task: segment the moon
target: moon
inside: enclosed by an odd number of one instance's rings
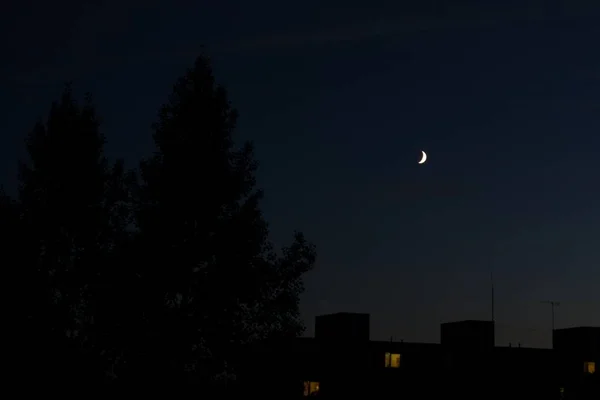
[[[417,163],[421,164],[425,163],[427,159],[427,155],[423,150],[422,152],[422,159]]]

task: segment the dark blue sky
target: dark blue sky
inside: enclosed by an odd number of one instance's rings
[[[264,206],[276,244],[285,244],[293,229],[301,229],[319,246],[318,268],[307,277],[307,290],[301,307],[311,335],[313,315],[339,311],[371,312],[373,338],[438,342],[440,321],[490,318],[490,270],[495,270],[497,343],[549,346],[550,310],[541,300],[558,300],[557,326],[600,325],[600,187],[600,50],[600,7],[569,1],[558,7],[542,7],[533,2],[463,2],[461,6],[389,5],[409,2],[307,1],[300,2],[246,1],[203,2],[126,0],[82,3],[66,1],[61,9],[33,0],[8,7],[1,17],[2,51],[0,105],[0,181],[14,190],[17,158],[23,154],[22,138],[60,93],[65,80],[73,80],[76,92],[92,91],[104,124],[109,156],[128,158],[131,166],[152,151],[150,125],[176,78],[191,64],[203,45],[211,55],[218,80],[227,86],[232,102],[240,110],[239,139],[254,139],[260,164],[259,181],[267,195]],[[422,148],[430,157],[426,165],[417,165]]]

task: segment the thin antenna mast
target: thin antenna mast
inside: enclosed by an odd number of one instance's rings
[[[555,307],[560,306],[560,302],[552,301],[542,301],[542,303],[546,304],[550,304],[551,308],[551,321],[552,333],[554,332],[555,328]]]
[[[492,268],[490,272],[491,284],[491,316],[492,322],[495,322],[495,302],[494,283],[494,279],[493,270]]]

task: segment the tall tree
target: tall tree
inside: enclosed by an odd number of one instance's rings
[[[23,257],[23,253],[21,247],[23,243],[22,238],[23,231],[21,225],[18,203],[4,191],[0,185],[0,265],[2,266],[3,278],[3,284],[2,291],[8,300],[7,304],[13,305],[7,309],[14,312],[11,316],[15,323],[16,329],[8,330],[15,334],[12,340],[18,340],[23,332],[19,328],[23,327],[27,320],[25,316],[21,311],[23,304],[27,302],[28,298],[22,295],[26,280],[25,271],[22,267]]]
[[[20,237],[21,232],[18,205],[11,197],[6,194],[0,185],[0,263],[2,267],[3,279],[2,292],[7,306],[8,315],[3,315],[3,322],[12,328],[6,330],[8,340],[5,339],[6,343],[10,343],[17,348],[23,348],[22,344],[28,344],[22,340],[22,333],[27,332],[23,328],[27,321],[26,317],[22,312],[24,303],[29,299],[23,293],[25,278],[22,266],[21,252],[18,248],[21,244]],[[25,365],[22,360],[26,354],[18,354],[17,356],[6,359],[5,363],[10,366],[17,376],[21,375],[25,369]]]
[[[70,87],[67,86],[60,100],[52,105],[47,121],[37,123],[26,141],[30,161],[21,164],[19,199],[23,227],[26,233],[24,248],[26,256],[23,266],[27,271],[28,293],[31,303],[26,311],[30,321],[29,329],[33,334],[32,340],[37,344],[38,360],[48,360],[52,365],[37,364],[44,375],[53,371],[67,379],[101,377],[103,366],[98,356],[100,352],[94,311],[95,301],[93,295],[97,290],[115,243],[116,233],[122,230],[122,222],[119,218],[119,184],[122,173],[122,164],[110,165],[103,154],[104,138],[99,129],[99,123],[91,99],[87,96],[82,106],[74,100]],[[60,359],[66,369],[56,364]]]
[[[264,338],[297,336],[303,329],[298,310],[303,274],[312,268],[316,257],[314,246],[306,241],[301,233],[295,234],[293,243],[279,254],[274,251],[268,239],[268,227],[259,208],[263,193],[255,187],[255,172],[257,167],[250,142],[239,148],[234,147],[233,133],[238,115],[228,101],[225,89],[216,84],[208,59],[200,56],[192,68],[175,84],[168,103],[161,108],[153,136],[158,152],[140,165],[141,181],[137,191],[136,216],[138,235],[140,291],[143,295],[139,333],[145,339],[137,341],[139,348],[135,353],[147,368],[163,376],[182,377],[195,381],[213,380],[232,376],[240,360],[236,353],[242,346]]]
[[[18,266],[18,247],[20,243],[19,237],[21,232],[20,225],[20,220],[18,203],[6,193],[0,185],[0,232],[2,251],[3,266],[15,270]]]

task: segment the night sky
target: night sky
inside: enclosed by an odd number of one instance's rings
[[[253,139],[261,166],[258,183],[267,191],[263,206],[275,243],[283,246],[297,228],[318,245],[318,267],[308,275],[301,307],[309,335],[313,334],[313,317],[318,314],[345,311],[371,313],[373,339],[437,342],[440,323],[460,319],[490,319],[490,271],[495,271],[497,345],[550,346],[550,307],[541,300],[561,301],[557,311],[557,327],[600,324],[600,50],[600,8],[588,1],[563,1],[550,8],[528,1],[462,2],[459,7],[431,1],[409,8],[408,2],[352,1],[218,1],[99,1],[25,1],[0,11],[1,55],[0,181],[15,192],[17,159],[24,154],[23,138],[38,117],[45,116],[67,80],[73,80],[76,95],[90,90],[104,122],[109,157],[126,157],[130,166],[153,151],[150,126],[175,81],[205,47],[212,59],[217,79],[226,86],[240,116],[238,139]],[[418,165],[421,149],[430,155],[427,164]]]

